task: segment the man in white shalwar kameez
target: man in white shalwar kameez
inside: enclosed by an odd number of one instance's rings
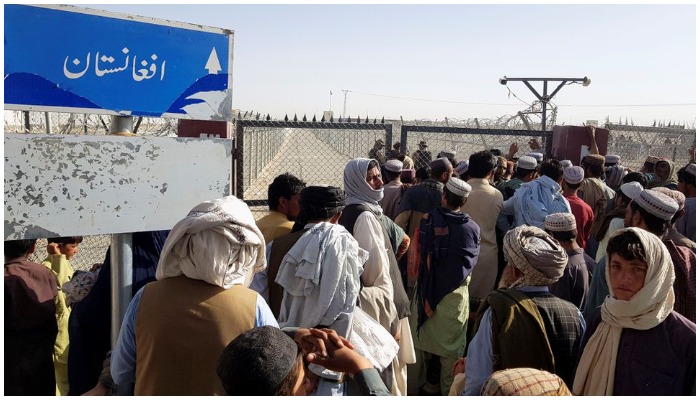
[[[347,204],[339,221],[356,239],[360,247],[370,253],[361,278],[363,286],[359,296],[361,309],[378,322],[398,340],[400,348],[399,352],[391,367],[393,371],[385,371],[383,376],[391,382],[385,382],[394,395],[406,395],[407,388],[406,379],[406,365],[415,362],[415,357],[408,319],[410,312],[410,303],[407,298],[395,260],[389,260],[394,256],[388,235],[379,221],[382,211],[379,201],[383,198],[383,184],[377,160],[359,158],[348,161],[344,171],[344,186],[348,197]]]

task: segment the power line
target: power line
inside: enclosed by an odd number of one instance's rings
[[[406,97],[379,94],[348,90],[348,92],[364,95],[378,97],[417,101],[457,104],[474,105],[507,106],[512,106],[515,104],[509,103],[491,103],[469,102],[446,100],[441,100],[420,98]],[[660,103],[658,104],[618,104],[596,105],[581,105],[569,104],[557,105],[560,107],[586,107],[590,108],[611,107],[678,107],[695,106],[697,103]],[[528,106],[532,104],[521,99],[513,92],[508,88],[510,94],[524,104]]]
[[[591,108],[600,107],[659,107],[663,106],[670,107],[693,106],[697,103],[669,103],[665,104],[661,103],[659,104],[629,104],[607,105],[573,105],[569,104],[563,105],[559,105],[559,107],[593,107]]]
[[[419,98],[402,97],[398,96],[386,95],[371,93],[355,91],[348,91],[353,93],[371,96],[389,98],[399,99],[404,100],[423,101],[427,102],[448,103],[456,104],[479,105],[505,106],[512,106],[515,104],[493,103],[484,103],[468,102],[445,100],[439,100]]]

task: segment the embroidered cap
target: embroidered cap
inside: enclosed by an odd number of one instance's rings
[[[660,160],[660,158],[655,156],[648,156],[645,161],[645,163],[649,163],[654,164]]]
[[[402,169],[401,172],[400,179],[402,183],[412,183],[414,180],[416,175],[416,171],[413,169]]]
[[[561,165],[563,169],[565,169],[574,165],[572,163],[570,160],[566,159],[560,161],[560,165]]]
[[[456,155],[456,152],[453,150],[443,150],[438,154],[438,158],[443,157],[447,158],[448,159],[455,159]]]
[[[650,190],[661,192],[675,200],[678,205],[678,210],[682,210],[684,207],[686,198],[684,194],[679,191],[664,187],[657,187]]]
[[[532,157],[539,163],[541,163],[543,160],[543,154],[539,152],[531,152],[526,155]]]
[[[618,155],[608,154],[610,155],[605,155],[605,164],[615,164],[619,163],[621,159],[619,155]]]
[[[523,156],[518,159],[516,166],[516,168],[521,168],[527,170],[534,170],[537,166],[537,161],[534,157],[530,156]]]
[[[685,171],[692,175],[692,176],[696,176],[696,164],[692,163],[694,164],[689,164],[685,167]]]
[[[670,221],[678,210],[678,204],[674,199],[658,191],[656,191],[645,189],[636,197],[632,200],[642,208],[651,214],[665,221]]]
[[[440,157],[431,161],[429,164],[431,170],[435,170],[439,168],[442,168],[443,170],[447,170],[451,165],[450,161],[446,158],[444,157]]]
[[[576,166],[572,166],[565,169],[563,175],[565,182],[572,184],[578,184],[582,182],[584,178],[584,171],[582,167]]]
[[[385,168],[389,171],[396,173],[402,172],[401,171],[403,167],[403,163],[402,162],[398,160],[393,159],[388,161],[385,164]]]
[[[279,328],[270,326],[259,326],[242,333],[227,345],[219,359],[216,373],[225,385],[224,389],[230,395],[256,395],[275,396],[297,361],[298,347],[296,343]]]
[[[468,197],[472,189],[470,185],[462,180],[455,177],[451,177],[446,184],[446,188],[452,193],[456,195],[464,198]]]
[[[584,162],[585,162],[590,165],[600,166],[602,167],[605,163],[605,157],[601,155],[597,154],[590,154],[584,158]]]
[[[630,199],[636,198],[644,189],[642,185],[638,182],[634,181],[633,182],[629,182],[621,185],[620,188],[621,192]]]
[[[570,213],[555,213],[546,216],[544,224],[546,230],[559,232],[577,230],[576,221],[574,215]]]
[[[469,163],[469,161],[461,161],[456,165],[455,169],[455,173],[459,176],[460,176],[468,171]]]

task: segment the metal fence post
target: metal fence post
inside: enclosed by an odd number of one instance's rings
[[[237,119],[236,126],[236,136],[235,149],[236,147],[235,158],[235,196],[243,201],[244,195],[244,172],[243,168],[244,148],[244,138],[243,133],[244,127],[243,121]]]
[[[29,133],[31,132],[31,128],[30,117],[29,111],[23,111],[25,133]]]
[[[112,289],[111,295],[112,303],[112,333],[111,331],[112,344],[115,345],[117,340],[122,320],[131,299],[132,279],[132,270],[133,254],[132,247],[133,235],[130,233],[112,235],[110,256]]]
[[[46,125],[46,133],[51,133],[50,115],[49,112],[44,112],[45,121]]]
[[[393,134],[392,130],[393,128],[391,124],[388,124],[385,128],[385,156],[389,158],[391,151],[392,148],[393,150]]]
[[[408,131],[406,127],[402,125],[401,130],[401,135],[400,139],[401,143],[401,153],[404,154],[408,155],[408,146],[407,141]],[[413,159],[414,163],[417,161]]]
[[[111,264],[112,284],[111,292],[112,300],[112,343],[116,342],[122,320],[131,297],[130,291],[132,283],[132,252],[131,247],[132,237],[132,233],[112,234]],[[133,117],[116,116],[112,118],[110,126],[110,133],[120,132],[126,130],[131,132],[133,125]]]

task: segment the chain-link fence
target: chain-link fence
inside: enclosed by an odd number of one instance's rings
[[[83,114],[48,112],[4,111],[4,133],[58,134],[95,135],[108,135],[112,116],[95,114]],[[177,119],[169,118],[155,118],[137,117],[134,123],[134,133],[146,136],[177,136]]]
[[[663,127],[653,127],[607,124],[606,128],[610,131],[608,146],[608,153],[620,155],[623,165],[635,170],[640,169],[648,155],[663,157],[673,161],[679,168],[689,162],[690,156],[689,151],[695,147],[696,139],[696,130],[679,128]]]
[[[424,141],[426,148],[422,150],[430,151],[433,159],[442,151],[449,151],[455,153],[457,161],[468,160],[469,156],[478,151],[494,149],[500,150],[504,155],[508,153],[509,148],[512,143],[517,143],[518,151],[515,156],[524,155],[532,151],[529,145],[530,140],[534,138],[544,147],[546,144],[545,139],[551,137],[551,132],[501,129],[481,129],[462,127],[428,126],[408,126],[404,125],[401,129],[401,142],[405,149],[405,153],[417,159],[419,155],[414,152],[419,149],[419,143]]]
[[[93,236],[84,236],[82,242],[78,247],[78,251],[72,259],[71,264],[75,270],[88,270],[95,264],[103,264],[105,256],[111,240],[111,235],[95,235]],[[36,243],[36,251],[31,255],[30,260],[35,262],[40,263],[47,257],[47,239],[38,239]]]
[[[237,175],[236,193],[250,205],[256,219],[261,217],[266,213],[267,191],[268,186],[276,176],[288,172],[310,184],[324,184],[342,187],[344,166],[349,159],[366,156],[378,138],[391,143],[391,125],[368,123],[293,122],[273,121],[240,120],[236,123],[237,157],[236,161]]]
[[[422,140],[433,158],[442,150],[454,151],[458,160],[465,160],[474,152],[487,149],[497,149],[506,154],[511,143],[516,143],[519,149],[515,156],[521,156],[531,151],[529,143],[533,137],[544,147],[544,138],[551,137],[551,132],[533,131],[516,116],[499,120],[478,119],[433,121],[425,120],[383,120],[378,124],[376,120],[344,119],[340,122],[268,121],[245,119],[236,119],[236,195],[246,200],[257,218],[267,212],[267,186],[279,174],[289,172],[312,184],[328,184],[342,187],[343,168],[348,159],[367,156],[376,140],[382,139],[385,143],[384,151],[387,156],[394,142],[401,142],[402,153],[412,156]],[[625,165],[636,170],[648,155],[666,157],[683,166],[689,159],[688,150],[695,145],[695,130],[670,127],[643,127],[615,124],[605,124],[610,131],[608,153],[620,155]],[[5,111],[4,127],[5,133],[39,133],[100,135],[108,133],[111,117],[103,115],[9,111]],[[102,262],[110,235],[87,237],[73,263],[87,269],[94,263]],[[135,123],[137,134],[157,136],[177,136],[177,120],[162,118],[138,118]],[[40,241],[35,259],[44,259],[46,243]]]

